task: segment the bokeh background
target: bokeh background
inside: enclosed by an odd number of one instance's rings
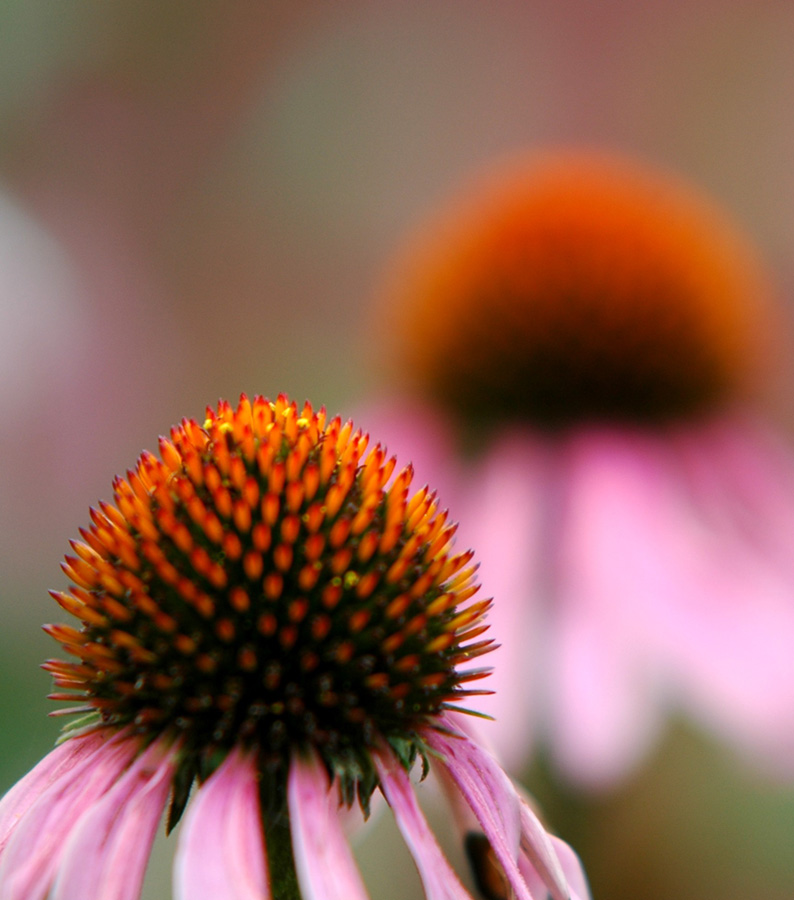
[[[65,587],[58,563],[92,503],[109,495],[111,479],[183,414],[197,417],[220,396],[286,391],[345,414],[374,393],[366,317],[384,267],[405,232],[469,172],[495,156],[549,143],[602,144],[647,157],[695,179],[742,220],[768,258],[784,298],[794,296],[794,5],[782,0],[486,1],[478,0],[171,2],[47,3],[5,0],[0,5],[0,654],[0,791],[22,774],[53,745],[59,722],[47,718],[49,678],[36,667],[57,649],[38,626],[60,616],[46,589]],[[794,896],[794,787],[769,782],[680,722],[644,770],[609,796],[570,797],[538,766],[529,785],[546,802],[549,819],[583,853],[597,898],[788,898]],[[387,815],[382,817],[358,847],[375,899],[420,897],[417,879]],[[170,841],[159,844],[146,886],[146,900],[170,897]],[[794,402],[785,371],[767,399],[782,427],[794,434]],[[430,811],[443,832],[443,813]]]

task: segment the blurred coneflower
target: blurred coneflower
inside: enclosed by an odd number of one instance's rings
[[[623,774],[651,744],[671,707],[686,709],[749,754],[789,771],[794,753],[794,459],[783,441],[763,422],[756,399],[775,340],[773,292],[752,247],[726,216],[694,188],[668,174],[601,152],[569,151],[521,160],[497,169],[426,224],[394,266],[381,309],[394,393],[361,415],[416,464],[419,476],[444,482],[453,511],[464,523],[465,539],[478,547],[483,585],[495,598],[493,635],[500,644],[492,705],[498,747],[511,767],[525,762],[531,742],[545,741],[560,769],[576,780],[602,785]]]
[[[340,813],[357,802],[366,813],[374,790],[382,791],[414,856],[428,899],[470,897],[442,854],[419,809],[408,775],[417,759],[441,773],[453,800],[463,804],[506,895],[527,898],[588,896],[578,864],[568,847],[549,835],[490,755],[469,737],[457,701],[482,692],[468,687],[488,670],[459,668],[491,649],[482,620],[490,602],[477,600],[472,554],[452,552],[453,527],[428,488],[410,495],[411,469],[398,472],[379,444],[367,452],[368,436],[310,406],[243,396],[236,408],[222,401],[202,425],[186,419],[160,442],[160,459],[147,452],[114,486],[114,503],[100,503],[63,566],[73,586],[53,596],[80,624],[46,626],[74,660],[47,662],[58,689],[52,699],[78,702],[63,712],[83,715],[67,729],[63,741],[0,801],[0,899],[9,900],[135,900],[139,895],[153,837],[170,797],[169,830],[187,809],[174,868],[175,897],[214,900],[353,900],[367,896],[340,825]]]

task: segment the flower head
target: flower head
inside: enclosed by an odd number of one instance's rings
[[[187,784],[213,767],[235,746],[256,748],[268,770],[284,769],[295,746],[315,747],[328,767],[354,786],[373,774],[368,751],[382,741],[394,741],[408,754],[418,751],[417,732],[468,691],[461,684],[486,672],[459,673],[457,665],[486,651],[492,642],[466,643],[485,629],[479,622],[490,603],[481,600],[461,608],[476,591],[470,555],[450,552],[454,529],[428,489],[409,497],[411,469],[404,469],[385,490],[396,463],[377,445],[366,456],[368,437],[306,405],[301,411],[281,397],[276,403],[243,399],[236,410],[224,403],[209,411],[203,427],[187,420],[160,441],[161,459],[144,453],[135,469],[114,483],[114,506],[101,504],[63,567],[75,585],[53,596],[83,623],[81,628],[53,624],[45,629],[80,661],[46,663],[62,692],[53,699],[80,700],[98,723],[127,728],[147,738],[172,730],[182,745],[182,774]]]
[[[278,881],[295,871],[305,898],[356,897],[362,890],[339,826],[337,807],[358,797],[365,812],[376,786],[386,795],[411,844],[411,823],[422,823],[406,777],[417,755],[452,770],[445,742],[471,744],[450,715],[460,699],[482,692],[466,686],[488,670],[459,668],[491,648],[481,621],[490,601],[477,600],[472,554],[452,551],[453,526],[426,487],[411,496],[412,469],[398,471],[379,444],[369,450],[367,436],[307,405],[242,397],[237,408],[221,401],[202,424],[186,419],[160,442],[160,458],[144,452],[135,468],[114,482],[114,504],[100,503],[63,566],[73,586],[52,595],[80,624],[45,627],[76,660],[46,662],[58,689],[52,698],[79,703],[63,712],[85,714],[66,731],[66,741],[2,802],[0,823],[0,898],[71,897],[134,897],[166,797],[171,796],[169,827],[181,816],[194,781],[200,786],[186,821],[176,869],[177,893],[187,897],[289,897],[294,887]],[[521,817],[522,802],[484,752],[474,747],[480,779]],[[68,805],[79,816],[59,854],[50,839],[35,838],[42,820],[54,821]],[[447,877],[448,866],[431,840],[413,849],[424,878]],[[559,897],[568,889],[549,841],[542,848],[542,873]],[[136,868],[122,879],[115,859],[124,838],[140,840]],[[530,897],[520,873],[518,842],[499,858],[507,877]],[[493,811],[493,799],[471,801],[476,816]],[[77,847],[96,864],[90,873],[77,859]],[[486,822],[482,829],[492,843],[499,831]]]
[[[595,153],[568,153],[537,158],[493,172],[423,229],[397,267],[387,296],[389,327],[396,332],[395,363],[424,394],[478,419],[522,419],[545,425],[563,425],[587,419],[654,422],[694,415],[714,408],[749,387],[764,345],[764,316],[770,291],[753,249],[715,205],[677,179],[619,158]]]
[[[789,451],[761,422],[751,403],[775,348],[773,291],[751,244],[720,210],[691,185],[646,165],[603,153],[569,151],[526,159],[493,170],[424,226],[394,266],[380,314],[389,325],[390,386],[403,385],[395,405],[381,401],[361,417],[416,463],[420,476],[448,486],[445,496],[462,521],[464,539],[477,547],[484,587],[497,598],[491,632],[500,644],[492,696],[482,706],[495,716],[496,744],[509,765],[522,765],[530,745],[540,738],[566,776],[593,784],[611,782],[639,760],[660,730],[665,706],[681,705],[746,751],[790,772],[794,738],[789,711],[794,707],[794,610],[790,601],[794,580],[794,462]],[[530,686],[522,698],[509,691],[517,682]],[[417,409],[428,424],[416,429]]]

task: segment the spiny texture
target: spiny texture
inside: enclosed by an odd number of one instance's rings
[[[466,602],[477,590],[470,553],[453,554],[451,543],[455,529],[426,488],[410,496],[411,468],[398,472],[379,445],[367,452],[368,436],[306,404],[301,410],[282,396],[275,402],[242,396],[236,409],[222,401],[202,425],[186,419],[160,442],[160,459],[145,451],[134,469],[114,482],[114,504],[100,503],[63,566],[74,585],[52,595],[81,625],[49,625],[45,629],[80,661],[45,663],[60,690],[52,698],[84,702],[64,712],[90,712],[88,727],[117,726],[151,737],[170,731],[181,742],[183,763],[178,781],[189,786],[196,774],[204,778],[236,744],[254,748],[268,771],[283,771],[295,746],[314,746],[347,788],[374,778],[369,750],[388,740],[407,763],[422,746],[415,730],[429,725],[453,701],[473,692],[462,687],[488,670],[457,671],[460,664],[489,650],[491,641],[475,640],[487,627],[480,623],[489,601]]]
[[[693,415],[715,407],[748,388],[759,365],[770,326],[768,321],[770,289],[751,245],[722,213],[692,187],[669,176],[618,157],[573,152],[530,159],[498,169],[427,224],[394,268],[383,307],[389,341],[396,339],[394,367],[400,379],[411,379],[419,390],[475,419],[524,419],[539,425],[563,425],[583,419],[657,422]]]

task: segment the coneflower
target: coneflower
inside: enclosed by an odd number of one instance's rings
[[[51,697],[74,704],[62,712],[79,715],[56,748],[0,801],[0,899],[8,900],[135,900],[139,895],[152,840],[167,804],[169,831],[187,808],[174,868],[174,895],[185,900],[292,900],[355,900],[366,895],[343,832],[339,813],[356,802],[366,813],[374,790],[382,791],[413,854],[429,898],[463,898],[469,896],[444,858],[417,805],[409,774],[416,760],[439,771],[472,811],[506,886],[517,897],[532,897],[525,878],[539,880],[554,898],[572,897],[554,844],[491,757],[466,734],[457,702],[482,692],[470,686],[488,671],[466,665],[491,649],[482,619],[491,602],[478,599],[471,553],[454,553],[452,526],[427,487],[411,494],[412,469],[395,472],[395,460],[362,433],[310,406],[243,396],[236,408],[223,401],[200,423],[186,419],[159,443],[160,457],[147,453],[114,486],[114,503],[100,503],[63,566],[73,585],[52,595],[78,623],[45,627],[73,658],[46,662],[58,689]],[[560,853],[580,893],[586,889],[573,859],[560,842]]]
[[[493,616],[494,636],[500,643],[492,704],[497,745],[511,767],[526,761],[530,741],[546,742],[558,766],[574,779],[600,784],[621,776],[651,744],[669,707],[681,707],[758,759],[791,772],[794,746],[794,603],[794,464],[790,451],[762,420],[755,400],[775,347],[773,290],[752,246],[722,211],[685,181],[619,156],[582,150],[540,154],[496,167],[423,226],[394,266],[380,312],[392,394],[360,415],[417,465],[421,477],[443,483],[466,540],[477,546],[484,587],[500,599]]]

